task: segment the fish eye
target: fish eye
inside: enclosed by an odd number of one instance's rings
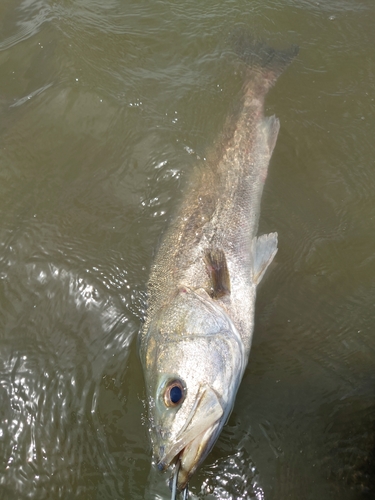
[[[184,398],[185,394],[185,390],[183,385],[181,381],[175,379],[168,384],[164,393],[164,401],[167,407],[173,407],[181,404]]]

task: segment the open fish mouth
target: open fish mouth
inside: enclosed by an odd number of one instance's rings
[[[204,437],[207,432],[199,436],[185,448],[181,451],[176,460],[173,472],[169,482],[172,493],[171,499],[176,500],[178,491],[183,492],[183,500],[187,500],[189,496],[188,486],[188,482],[191,476],[195,471],[198,466],[204,459],[211,448]],[[210,427],[208,435],[208,438],[213,444],[217,438],[209,439],[218,435]],[[200,454],[200,450],[204,447],[205,449]],[[195,460],[197,456],[200,457],[198,461]]]
[[[183,448],[174,458],[169,465],[174,462],[175,469],[171,478],[175,479],[175,475],[177,474],[176,485],[178,491],[182,491],[187,485],[191,477],[210,451],[220,430],[218,421],[215,424],[200,434]],[[219,430],[215,432],[217,428]]]
[[[160,447],[160,458],[157,465],[160,471],[164,471],[173,463],[180,462],[179,466],[177,487],[179,491],[185,487],[191,476],[202,462],[210,451],[221,429],[222,425],[220,425],[224,411],[214,390],[208,387],[200,387],[195,404],[192,409],[186,424],[179,432],[173,442]]]
[[[180,465],[178,473],[177,486],[178,490],[183,490],[187,484],[190,478],[194,473],[197,468],[203,461],[210,451],[220,431],[219,424],[218,422],[199,435],[184,448],[179,455],[178,460],[180,461]]]

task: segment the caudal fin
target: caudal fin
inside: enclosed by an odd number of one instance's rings
[[[248,70],[249,76],[254,75],[262,75],[265,93],[273,85],[281,74],[299,52],[299,47],[294,45],[284,50],[278,50],[268,46],[267,44],[256,39],[247,32],[243,30],[236,30],[230,36],[233,47],[238,56],[246,63]]]

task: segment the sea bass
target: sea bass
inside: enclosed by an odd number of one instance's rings
[[[212,448],[231,412],[239,385],[248,361],[253,332],[256,289],[277,251],[277,232],[257,237],[261,197],[269,163],[279,131],[279,120],[274,116],[264,117],[264,99],[267,92],[298,51],[295,46],[285,51],[277,51],[251,40],[244,34],[235,39],[236,50],[244,62],[244,83],[236,110],[227,119],[222,133],[208,154],[206,160],[194,170],[188,189],[177,214],[164,237],[152,267],[148,285],[148,311],[140,337],[140,355],[145,377],[153,452],[158,468],[164,471],[175,464],[177,489],[181,491]]]

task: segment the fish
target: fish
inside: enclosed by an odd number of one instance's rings
[[[175,491],[185,491],[192,476],[211,451],[231,413],[240,383],[247,365],[253,336],[256,289],[277,252],[277,232],[257,236],[261,198],[271,156],[275,147],[280,125],[276,116],[264,116],[265,95],[299,51],[295,45],[285,50],[276,50],[242,33],[231,39],[243,72],[243,85],[233,111],[228,114],[221,132],[206,156],[193,170],[178,210],[163,237],[151,268],[147,289],[147,310],[139,341],[139,352],[144,374],[150,432],[154,461],[160,471],[174,470]]]

